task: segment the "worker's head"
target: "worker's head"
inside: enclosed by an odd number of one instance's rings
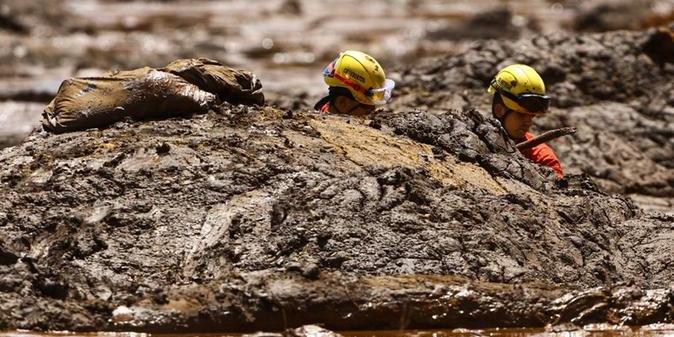
[[[534,117],[542,115],[548,111],[550,99],[545,93],[545,86],[543,81],[539,74],[532,68],[528,66],[520,64],[514,64],[506,67],[499,71],[490,84],[488,92],[494,95],[492,102],[492,112],[495,117],[500,120],[503,126],[511,137],[517,139],[524,138],[525,133],[529,131]]]
[[[337,58],[325,67],[323,71],[324,81],[328,85],[332,99],[331,103],[338,112],[353,114],[366,114],[374,110],[377,105],[383,105],[390,99],[392,91],[395,85],[394,81],[386,79],[384,70],[376,60],[367,54],[357,51],[344,51]]]

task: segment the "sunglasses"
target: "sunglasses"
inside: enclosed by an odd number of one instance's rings
[[[550,104],[550,100],[549,96],[545,95],[526,93],[516,95],[506,91],[500,90],[496,85],[491,85],[496,89],[498,93],[505,97],[514,101],[519,105],[525,109],[531,114],[539,114],[544,113],[549,110]]]

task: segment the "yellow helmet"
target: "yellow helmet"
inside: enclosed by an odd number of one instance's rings
[[[392,90],[395,86],[394,80],[386,79],[383,69],[377,61],[369,55],[359,51],[350,51],[343,52],[332,62],[324,68],[323,73],[325,83],[329,86],[334,87],[342,87],[348,90],[359,103],[370,105],[381,105],[386,103],[390,99]]]
[[[515,64],[506,67],[500,70],[490,84],[487,91],[492,94],[499,93],[506,107],[517,112],[529,114],[541,114],[548,111],[550,100],[545,91],[545,85],[541,77],[534,69],[529,66],[521,64]]]

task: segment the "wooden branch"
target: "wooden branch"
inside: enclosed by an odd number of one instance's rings
[[[520,143],[516,145],[516,148],[521,151],[525,151],[538,145],[549,141],[566,135],[573,134],[577,131],[575,127],[566,127],[564,128],[554,129],[546,132],[536,137],[526,141]]]

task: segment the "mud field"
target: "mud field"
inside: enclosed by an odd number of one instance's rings
[[[674,45],[671,1],[611,2],[591,5],[571,2],[519,2],[506,5],[481,0],[470,6],[447,2],[371,2],[361,16],[371,22],[367,35],[336,21],[349,18],[347,5],[328,16],[329,8],[306,2],[264,2],[253,12],[242,2],[148,3],[106,1],[64,2],[62,7],[35,6],[40,2],[5,1],[0,7],[2,48],[0,136],[7,139],[0,155],[0,329],[181,332],[277,330],[316,322],[335,330],[422,328],[565,327],[599,323],[634,325],[672,323],[674,316]],[[256,72],[264,83],[267,106],[223,105],[207,113],[160,120],[118,122],[109,128],[54,135],[30,129],[64,77],[118,67],[157,66],[178,57],[208,56]],[[529,63],[541,73],[554,100],[552,113],[536,121],[536,131],[576,125],[578,134],[551,142],[568,176],[556,183],[552,172],[523,158],[490,115],[485,90],[496,69],[513,62]],[[323,90],[318,72],[344,45],[380,55],[397,84],[393,102],[367,119],[319,115],[308,108]]]

